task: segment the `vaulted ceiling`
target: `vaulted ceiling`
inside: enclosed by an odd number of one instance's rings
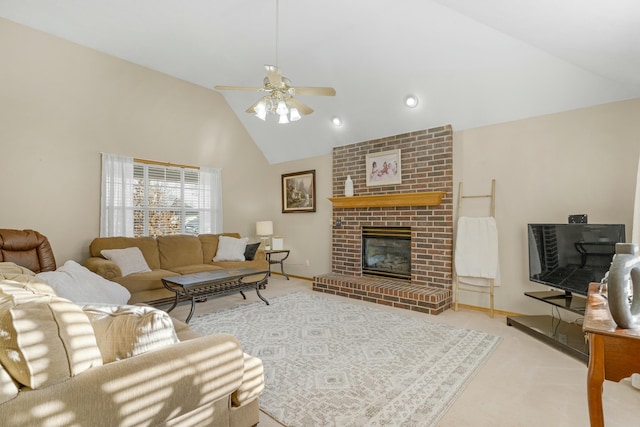
[[[631,0],[279,0],[278,27],[276,32],[276,0],[0,0],[0,16],[212,90],[215,85],[261,86],[265,73],[264,64],[276,64],[295,86],[334,86],[336,97],[301,96],[297,97],[316,111],[294,123],[279,125],[273,120],[262,121],[244,111],[261,97],[261,93],[244,91],[221,92],[269,162],[274,163],[327,154],[336,146],[448,124],[460,130],[615,101],[640,97],[640,1]],[[420,98],[417,108],[406,109],[401,101],[410,93]],[[338,128],[330,121],[336,115],[344,121]]]

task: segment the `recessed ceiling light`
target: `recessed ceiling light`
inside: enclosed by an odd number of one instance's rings
[[[332,123],[337,127],[338,127],[342,125],[342,119],[340,117],[336,116],[335,115],[332,119]]]
[[[413,95],[409,95],[405,97],[404,101],[404,105],[409,108],[415,108],[418,104],[418,100],[417,96]]]

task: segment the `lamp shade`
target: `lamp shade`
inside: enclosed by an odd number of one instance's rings
[[[256,234],[259,236],[267,236],[273,234],[273,222],[271,221],[260,221],[256,222]]]

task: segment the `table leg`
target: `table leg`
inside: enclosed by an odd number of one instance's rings
[[[166,284],[164,280],[162,280],[163,283],[165,287],[166,288],[171,291],[174,292],[175,292],[175,298],[173,303],[170,308],[167,309],[167,313],[171,312],[177,305],[179,301],[179,294],[177,290],[173,290],[171,287]]]
[[[289,276],[284,272],[284,265],[282,261],[284,260],[281,260],[280,262],[281,270],[282,274],[286,277],[287,280],[289,280]]]
[[[589,416],[591,427],[604,427],[604,418],[602,402],[603,382],[605,377],[604,358],[604,337],[597,334],[589,334],[589,344],[590,354],[587,379],[587,389]]]
[[[269,274],[267,274],[263,279],[256,282],[255,287],[257,295],[266,305],[270,305],[269,304],[268,300],[263,297],[260,292],[260,287],[264,285],[267,282]]]
[[[191,306],[190,311],[185,321],[185,323],[187,323],[188,324],[190,320],[194,313],[195,309],[196,298],[192,296],[191,301]]]
[[[268,264],[269,271],[268,274],[269,278],[271,275],[271,266],[274,262],[271,261],[271,254],[267,252],[266,257]]]

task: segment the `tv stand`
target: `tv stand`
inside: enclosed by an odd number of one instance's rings
[[[588,364],[589,356],[588,346],[581,326],[575,323],[566,322],[556,317],[545,315],[536,315],[532,316],[507,316],[507,325],[513,326],[567,354]],[[585,314],[586,298],[568,293],[557,291],[543,291],[539,292],[525,292],[526,296],[581,315]]]

